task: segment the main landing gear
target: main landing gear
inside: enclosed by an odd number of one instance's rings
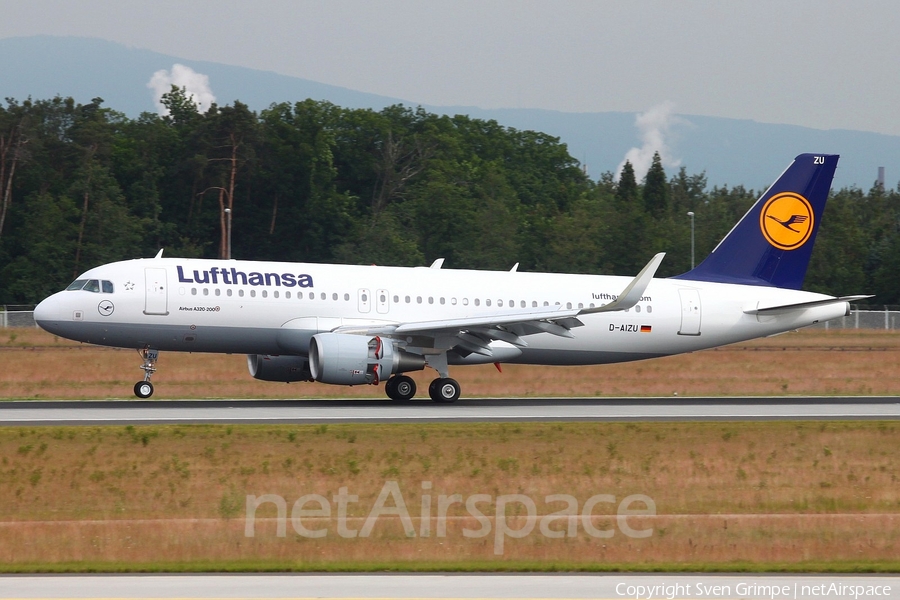
[[[134,387],[134,394],[138,397],[144,399],[149,398],[153,393],[154,389],[150,379],[152,375],[156,370],[155,364],[158,359],[159,350],[145,348],[138,351],[144,361],[140,368],[145,372],[144,379],[136,383]]]
[[[407,401],[413,398],[417,390],[416,382],[410,377],[403,375],[397,375],[389,379],[385,384],[385,391],[389,398],[396,401]]]
[[[429,395],[433,401],[440,403],[453,403],[460,397],[461,389],[457,381],[448,377],[434,379],[429,386]],[[407,401],[413,398],[417,390],[416,384],[412,378],[404,375],[397,375],[389,379],[385,385],[385,391],[388,397],[396,401]]]

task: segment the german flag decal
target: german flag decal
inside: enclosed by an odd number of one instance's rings
[[[647,333],[651,332],[652,327],[648,325],[641,325],[640,330],[641,333]]]

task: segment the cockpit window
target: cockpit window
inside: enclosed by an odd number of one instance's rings
[[[102,283],[102,292],[105,293],[113,293],[114,291],[114,287],[112,282],[111,281],[103,280]]]
[[[65,290],[68,291],[81,290],[84,286],[87,280],[83,279],[79,279],[71,283]]]
[[[86,291],[97,293],[101,292],[100,291],[100,284],[98,280],[91,279],[87,283],[83,288]]]

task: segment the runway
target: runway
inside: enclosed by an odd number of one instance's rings
[[[770,420],[900,420],[900,397],[805,397],[683,398],[656,398],[463,399],[454,404],[445,405],[423,400],[400,404],[385,400],[273,400],[53,401],[17,401],[0,403],[0,425],[118,425],[141,424],[302,424],[345,423],[454,423],[477,422],[578,421],[747,421]]]
[[[128,575],[0,576],[0,598],[457,598],[737,598],[817,598],[826,597],[893,598],[900,587],[900,577],[872,575],[765,575],[751,574],[731,575],[694,573],[681,575],[614,574],[324,574],[206,575]]]

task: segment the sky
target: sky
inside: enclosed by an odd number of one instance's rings
[[[5,3],[0,10],[0,38],[45,34],[95,37],[193,60],[203,60],[260,69],[424,104],[492,108],[540,108],[572,112],[645,112],[662,105],[674,113],[726,117],[827,129],[850,129],[900,135],[900,34],[900,3],[893,0],[613,1],[560,0],[539,2],[523,0],[438,1],[376,0],[33,0]]]

